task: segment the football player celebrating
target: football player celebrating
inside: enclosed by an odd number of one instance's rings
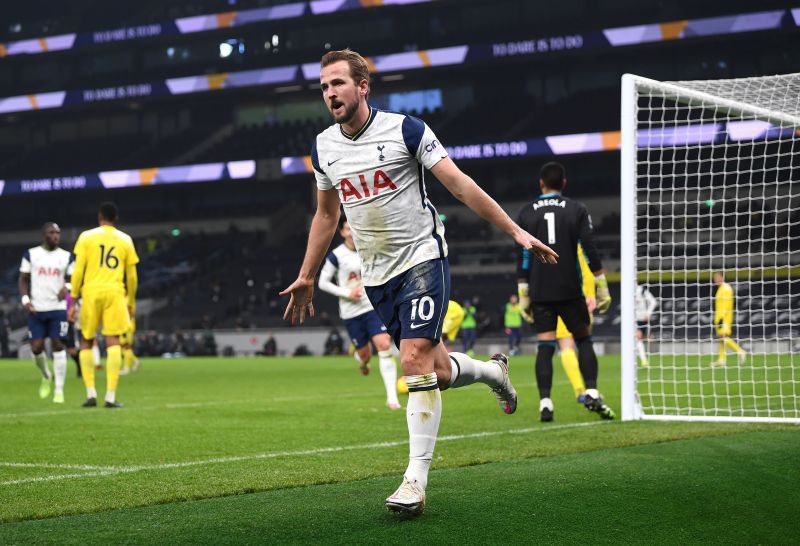
[[[481,382],[491,387],[504,413],[514,413],[518,398],[508,376],[507,357],[499,353],[486,363],[462,353],[448,353],[440,341],[451,288],[444,227],[425,190],[424,169],[428,169],[457,198],[545,262],[556,262],[556,253],[514,223],[496,202],[454,164],[441,142],[424,122],[410,116],[376,110],[367,103],[371,77],[366,59],[351,50],[326,52],[321,61],[320,83],[323,99],[336,123],[318,135],[312,147],[311,160],[317,183],[317,208],[309,234],[307,251],[297,279],[280,294],[291,296],[284,317],[303,324],[307,311],[312,317],[314,278],[337,227],[340,203],[344,207],[362,265],[362,280],[367,296],[399,349],[402,368],[408,388],[407,419],[409,434],[409,463],[400,486],[384,503],[389,510],[417,514],[423,511],[428,475],[439,427],[442,408],[441,390]]]

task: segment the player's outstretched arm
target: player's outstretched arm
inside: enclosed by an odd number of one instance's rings
[[[282,296],[289,295],[290,299],[284,314],[284,320],[291,320],[291,324],[304,323],[306,310],[308,310],[310,318],[314,316],[314,310],[312,301],[314,288],[314,279],[335,232],[338,223],[340,202],[336,189],[318,190],[317,194],[318,200],[317,207],[310,229],[306,253],[297,279],[279,294]]]
[[[473,179],[461,171],[449,157],[444,157],[430,170],[434,175],[455,197],[466,205],[481,217],[511,236],[519,245],[530,250],[541,262],[553,264],[557,262],[558,255],[549,247],[518,226],[494,200],[475,183]]]

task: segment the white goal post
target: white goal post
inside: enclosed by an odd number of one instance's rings
[[[735,79],[662,82],[629,74],[622,77],[621,126],[621,286],[622,419],[782,422],[800,423],[800,74]],[[637,285],[654,295],[659,305],[649,321],[637,321],[635,306]],[[714,302],[721,280],[732,288],[734,306],[732,314]],[[637,351],[637,329],[644,339]],[[729,293],[725,286],[719,296]]]

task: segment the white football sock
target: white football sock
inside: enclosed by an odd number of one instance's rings
[[[539,411],[541,412],[542,410],[546,408],[550,410],[551,411],[553,411],[554,407],[552,400],[549,398],[542,398],[540,401]]]
[[[409,394],[407,406],[407,421],[409,432],[409,464],[405,473],[405,478],[411,481],[416,480],[424,490],[427,485],[428,472],[431,464],[442,411],[441,393],[439,389],[435,372],[430,374],[406,376],[406,381],[409,387]]]
[[[483,383],[491,387],[495,387],[501,384],[505,378],[501,367],[496,362],[492,361],[486,362],[474,359],[463,353],[451,352],[449,355],[451,362],[452,370],[449,387],[454,388],[459,388],[477,382]]]
[[[114,403],[115,401],[115,391],[106,391],[105,400],[107,402]]]
[[[643,340],[639,340],[636,344],[638,354],[641,362],[646,362],[648,358],[644,344]]]
[[[101,355],[99,347],[95,342],[92,347],[93,358],[95,367],[101,364]]]
[[[32,355],[35,364],[40,370],[44,378],[49,380],[52,379],[52,375],[49,369],[47,361],[47,357],[44,351],[40,352],[42,353]]]
[[[87,387],[86,390],[87,394],[87,398],[97,398],[97,393],[95,387]]]
[[[64,384],[67,371],[67,355],[66,350],[62,350],[53,353],[53,365],[55,380],[55,394],[63,393]]]
[[[399,404],[396,385],[397,379],[397,370],[395,361],[390,350],[382,352],[378,352],[380,372],[385,386],[387,397],[387,404]]]
[[[599,393],[597,389],[586,389],[586,390],[585,394],[590,397],[597,400],[601,398],[601,396]]]

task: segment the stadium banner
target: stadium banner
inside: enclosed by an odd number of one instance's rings
[[[72,176],[0,180],[0,196],[24,193],[88,189],[132,187],[156,184],[167,184],[253,178],[256,173],[256,159],[226,162],[112,171]],[[603,131],[599,132],[548,136],[514,141],[447,146],[448,155],[455,160],[468,160],[553,155],[566,155],[615,151],[620,148],[620,131]],[[658,148],[717,142],[735,142],[785,138],[792,128],[781,128],[759,120],[748,120],[709,125],[693,124],[640,131],[638,135],[639,146]],[[313,173],[310,156],[280,158],[281,175]]]
[[[678,21],[609,29],[578,34],[552,36],[512,42],[476,45],[463,45],[367,57],[371,73],[386,73],[455,65],[501,58],[533,55],[580,49],[597,49],[666,41],[786,28],[800,27],[800,9],[768,11],[730,16]],[[104,88],[49,92],[0,98],[0,114],[51,108],[109,100],[215,91],[226,89],[316,81],[319,76],[319,62],[297,65],[176,78],[154,82]],[[331,0],[331,4],[349,5],[350,2]],[[0,45],[0,57],[3,50]]]
[[[553,136],[513,141],[451,146],[446,146],[447,153],[453,160],[486,159],[549,155],[559,155],[588,153],[619,150],[620,141],[620,131],[607,131],[601,132]],[[281,170],[284,175],[300,174],[313,172],[310,156],[281,158]]]
[[[604,131],[600,132],[559,135],[513,141],[446,146],[447,153],[453,160],[465,160],[554,155],[567,155],[615,151],[619,150],[621,142],[621,131]],[[642,148],[655,148],[674,147],[707,143],[738,142],[762,139],[774,139],[785,138],[791,135],[793,129],[777,127],[767,122],[756,120],[746,120],[708,125],[694,124],[655,129],[642,130],[638,131],[638,146]],[[285,175],[312,173],[313,169],[310,156],[281,157],[281,172]]]
[[[94,189],[111,189],[152,185],[248,179],[256,175],[256,160],[244,160],[219,163],[212,163],[101,172],[81,175],[43,178],[8,180],[0,180],[0,196],[26,193]]]
[[[435,0],[383,0],[379,2],[363,2],[348,0],[314,0],[309,2],[296,2],[267,7],[179,18],[174,20],[149,24],[86,32],[49,36],[8,42],[0,44],[0,58],[22,54],[37,54],[71,49],[77,47],[175,35],[188,34],[243,26],[255,23],[302,17],[308,15],[321,15],[350,10],[392,5],[401,5],[431,2]]]

